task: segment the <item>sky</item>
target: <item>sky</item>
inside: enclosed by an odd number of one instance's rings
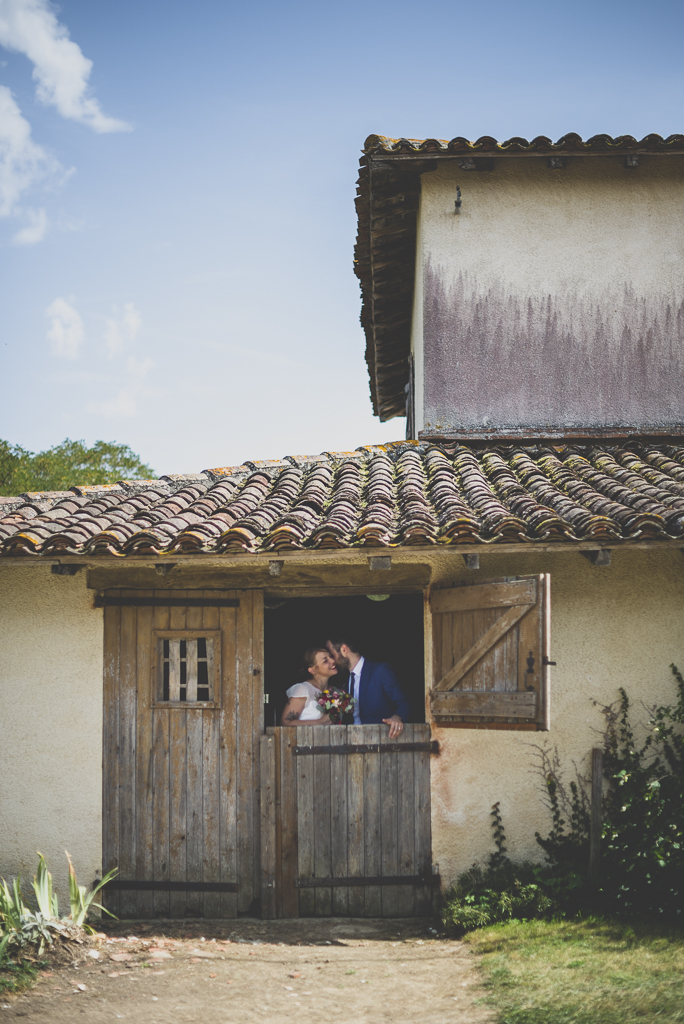
[[[358,282],[353,273],[355,183],[362,145],[369,134],[425,138],[537,136],[669,133],[684,132],[684,5],[680,2],[499,2],[465,5],[429,0],[236,3],[231,0],[62,0],[0,0],[0,437],[35,451],[72,439],[116,441],[130,446],[158,473],[197,471],[259,459],[341,450],[403,438],[404,419],[380,423],[372,414],[365,363]]]

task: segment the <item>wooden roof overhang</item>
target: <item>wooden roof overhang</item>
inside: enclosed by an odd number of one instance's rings
[[[554,143],[542,135],[530,141],[516,137],[501,143],[486,135],[474,142],[458,137],[449,141],[434,139],[393,139],[371,134],[364,144],[357,189],[358,230],[355,251],[355,272],[360,281],[362,297],[361,321],[366,337],[366,358],[374,413],[383,421],[406,414],[406,389],[409,383],[410,341],[415,272],[417,215],[419,203],[421,174],[436,168],[440,162],[472,158],[477,168],[498,159],[588,157],[671,156],[684,155],[684,135],[671,135],[666,139],[651,133],[639,141],[630,136],[597,135],[585,141],[572,132]]]

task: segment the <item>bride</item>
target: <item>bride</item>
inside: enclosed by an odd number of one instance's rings
[[[337,674],[337,666],[326,648],[308,648],[304,654],[304,662],[311,679],[293,686],[286,691],[288,700],[281,717],[281,726],[293,726],[313,724],[329,724],[330,720],[327,714],[323,713],[316,703],[322,689],[327,687],[331,677]]]

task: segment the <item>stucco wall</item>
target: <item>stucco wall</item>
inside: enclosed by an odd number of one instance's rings
[[[594,567],[577,553],[509,556],[492,553],[481,556],[480,572],[453,571],[460,556],[443,556],[436,571],[438,585],[480,578],[550,572],[552,580],[552,659],[558,663],[551,671],[551,732],[518,732],[433,728],[442,746],[442,756],[432,759],[433,858],[448,883],[475,861],[484,861],[493,849],[489,813],[494,802],[500,801],[511,857],[543,859],[534,837],[535,830],[546,836],[551,818],[545,806],[542,778],[537,769],[539,745],[558,752],[569,779],[573,777],[573,763],[587,773],[590,748],[599,744],[604,720],[594,701],[605,705],[617,699],[619,686],[624,686],[634,704],[635,720],[647,718],[640,705],[671,701],[675,692],[669,665],[672,661],[684,670],[684,557],[676,550],[655,552],[638,550],[614,552],[611,567]]]
[[[2,727],[0,747],[0,874],[8,879],[21,871],[27,893],[36,866],[38,849],[45,855],[59,889],[60,903],[68,910],[67,870],[64,849],[69,849],[81,884],[89,884],[101,869],[101,803],[103,643],[101,610],[92,609],[92,592],[86,589],[85,571],[71,578],[52,575],[49,566],[0,566],[0,701]]]
[[[684,248],[684,157],[642,157],[638,168],[625,169],[622,158],[570,158],[564,170],[549,170],[544,159],[499,159],[492,171],[462,171],[451,161],[422,176],[417,262],[422,272],[423,338],[414,321],[414,350],[424,349],[424,412],[418,430],[513,428],[648,426],[660,429],[684,422],[684,393],[679,385],[684,369],[684,282],[681,271]],[[457,183],[462,189],[461,213],[453,213]]]
[[[684,664],[684,558],[677,549],[614,551],[612,566],[599,569],[569,549],[547,554],[508,554],[484,549],[479,572],[466,571],[460,553],[438,550],[431,553],[434,586],[548,571],[552,578],[552,657],[558,664],[552,671],[551,731],[547,733],[434,728],[443,753],[432,761],[433,858],[447,883],[476,860],[484,861],[492,849],[489,811],[500,800],[511,855],[516,858],[541,856],[534,839],[535,829],[546,835],[550,822],[537,765],[537,746],[557,747],[562,762],[572,774],[574,761],[585,772],[589,750],[599,741],[603,718],[593,701],[605,704],[616,699],[619,685],[624,685],[636,705],[670,701],[674,692],[669,663]],[[102,659],[102,611],[92,609],[92,591],[86,591],[84,572],[72,578],[52,576],[49,567],[0,566],[0,706],[2,710],[2,741],[0,745],[0,874],[9,877],[19,871],[30,882],[38,848],[45,854],[65,896],[64,848],[70,849],[82,881],[90,883],[101,865]],[[393,555],[397,561],[427,561],[425,553],[406,549]],[[426,619],[426,652],[430,651],[430,615]]]

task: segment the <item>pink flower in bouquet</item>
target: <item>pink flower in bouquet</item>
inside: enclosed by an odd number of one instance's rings
[[[342,716],[346,713],[352,711],[356,701],[350,694],[345,691],[333,687],[329,687],[321,691],[316,703],[328,716],[333,724],[339,724]]]

